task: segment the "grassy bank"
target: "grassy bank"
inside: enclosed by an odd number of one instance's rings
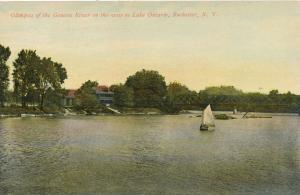
[[[47,107],[42,110],[41,110],[37,107],[29,107],[25,108],[19,107],[1,107],[0,110],[0,115],[18,115],[18,116],[22,114],[32,114],[36,115],[49,114],[60,114],[64,113],[64,110],[60,108],[47,108]]]
[[[0,108],[0,114],[3,115],[13,115],[30,114],[42,114],[46,113],[36,108],[29,108],[13,107],[3,107],[5,108]]]
[[[156,108],[115,108],[118,110],[122,113],[125,114],[162,114],[162,111]]]

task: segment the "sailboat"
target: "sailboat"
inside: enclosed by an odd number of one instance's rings
[[[203,110],[202,118],[202,122],[200,126],[200,130],[214,130],[215,125],[214,122],[214,116],[212,112],[210,104]]]

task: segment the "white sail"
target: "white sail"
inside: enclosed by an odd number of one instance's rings
[[[203,111],[202,120],[202,124],[210,126],[214,126],[214,116],[211,109],[210,105],[208,105]]]

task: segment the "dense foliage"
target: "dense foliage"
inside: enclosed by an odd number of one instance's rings
[[[0,106],[3,107],[6,99],[6,94],[5,96],[8,87],[9,77],[9,69],[6,63],[11,53],[10,49],[9,47],[5,47],[1,45],[0,46]]]
[[[76,91],[75,96],[75,105],[77,109],[82,109],[88,111],[86,112],[90,112],[99,106],[95,92],[96,87],[98,86],[98,82],[96,81],[91,81],[89,80],[82,84],[82,86]]]
[[[222,86],[218,87],[216,86],[212,86],[210,87],[206,87],[205,90],[199,92],[206,94],[204,95],[213,95],[218,96],[222,95],[229,96],[227,95],[231,96],[242,95],[243,93],[242,91],[237,89],[233,86]]]
[[[43,109],[45,96],[47,95],[47,91],[51,94],[50,92],[57,91],[61,90],[61,85],[67,77],[66,69],[62,67],[62,64],[55,62],[52,61],[51,58],[43,58],[40,62],[39,66],[37,68],[38,76],[36,80],[35,81],[35,85],[40,97],[40,108]]]
[[[208,88],[199,92],[199,100],[202,107],[208,104],[212,105],[213,109],[218,110],[232,110],[236,108],[241,111],[266,112],[299,112],[300,104],[300,96],[298,96],[289,92],[282,94],[279,93],[278,90],[271,90],[269,94],[255,93],[244,93],[239,90],[234,91],[234,89],[230,95],[227,90],[224,92],[216,94],[210,92]],[[219,90],[223,89],[219,86]]]
[[[133,104],[134,108],[152,107],[158,108],[168,113],[177,113],[182,110],[187,109],[203,109],[206,105],[210,104],[214,110],[232,110],[236,108],[240,111],[273,112],[299,112],[300,104],[300,96],[288,92],[281,95],[278,90],[271,90],[269,94],[256,93],[246,93],[241,90],[237,89],[233,86],[214,86],[208,87],[198,93],[189,89],[180,83],[176,82],[171,82],[167,87],[164,78],[156,71],[142,70],[129,77],[125,83],[126,89],[122,89],[123,85],[120,85],[118,90],[113,89],[118,86],[116,84],[110,88],[115,92],[114,104],[119,107],[132,107],[132,102],[130,92],[133,89]]]
[[[163,108],[164,110],[165,111],[169,113],[176,113],[180,111],[186,106],[194,104],[196,104],[198,100],[198,94],[194,91],[189,90],[186,86],[181,84],[177,82],[172,82],[168,85],[167,90],[167,94],[164,106]]]
[[[122,84],[117,84],[119,85],[112,85],[110,88],[111,91],[114,92],[114,105],[121,108],[124,107],[132,107],[134,105],[133,98],[133,89]]]
[[[143,70],[137,72],[133,75],[128,77],[125,84],[128,87],[133,89],[134,97],[134,105],[137,107],[156,107],[158,108],[163,106],[164,99],[166,95],[167,89],[165,78],[156,71],[148,70]]]
[[[21,50],[18,55],[18,57],[13,63],[14,68],[13,73],[14,89],[17,101],[21,97],[21,103],[23,108],[27,106],[28,102],[34,103],[37,98],[39,103],[41,111],[44,107],[44,101],[46,96],[46,92],[49,91],[59,92],[61,90],[61,86],[67,78],[67,73],[65,68],[60,63],[54,62],[49,58],[40,58],[36,53],[36,51],[30,50]]]

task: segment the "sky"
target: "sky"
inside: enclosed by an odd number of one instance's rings
[[[165,77],[167,83],[174,81],[181,82],[193,90],[197,91],[209,86],[232,85],[247,92],[252,92],[256,91],[266,93],[274,88],[283,93],[290,91],[300,95],[300,2],[0,2],[0,44],[10,47],[12,54],[8,62],[12,73],[13,68],[12,63],[21,49],[34,49],[40,57],[50,57],[55,61],[62,63],[68,71],[68,78],[63,87],[75,89],[87,80],[97,80],[100,84],[107,85],[125,82],[127,77],[142,69],[157,70]],[[195,14],[199,17],[173,17],[174,12],[178,13]],[[166,13],[170,17],[152,17],[160,13]],[[91,15],[88,17],[75,17],[76,13]],[[15,17],[19,14],[26,14],[34,17]],[[69,15],[73,17],[53,17],[60,14]],[[132,17],[140,13],[145,14],[145,17]],[[107,17],[100,17],[100,13],[110,15]],[[123,14],[123,17],[112,17],[118,15]],[[42,17],[46,12],[49,17]]]

